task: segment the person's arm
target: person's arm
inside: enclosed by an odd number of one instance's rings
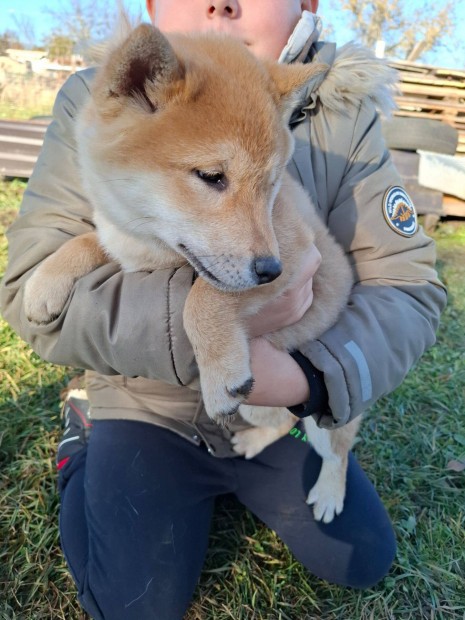
[[[54,118],[47,132],[43,148],[25,194],[19,217],[8,232],[9,264],[1,288],[2,315],[42,358],[55,363],[93,369],[103,374],[120,374],[161,379],[171,383],[189,384],[196,375],[193,353],[183,328],[182,317],[184,302],[192,283],[193,271],[190,267],[147,273],[122,273],[116,264],[105,265],[78,281],[71,297],[61,316],[48,325],[37,326],[28,322],[22,307],[23,287],[32,270],[69,238],[93,230],[91,207],[82,192],[76,160],[76,146],[74,134],[75,116],[87,98],[89,71],[71,77],[59,93],[54,109]]]
[[[343,119],[329,112],[325,120],[330,136],[312,154],[320,195],[326,194],[330,206],[328,226],[347,253],[354,267],[355,283],[349,302],[335,325],[315,341],[301,344],[300,351],[323,374],[329,396],[329,410],[318,418],[320,424],[328,428],[345,424],[365,410],[382,396],[394,390],[428,347],[434,343],[440,315],[446,303],[446,292],[436,275],[434,242],[420,230],[412,237],[405,237],[392,230],[385,221],[382,206],[387,189],[403,184],[385,148],[378,116],[371,101],[365,101],[356,115],[349,111]],[[342,157],[344,127],[343,123],[352,124],[353,130],[349,135],[347,157]],[[324,167],[328,172],[325,178],[317,175]]]
[[[300,359],[276,350],[261,337],[251,345],[252,365],[255,383],[248,402],[255,405],[288,407],[296,416],[314,415],[319,424],[329,428],[343,425],[361,413],[381,397],[395,389],[428,347],[434,343],[440,314],[446,303],[446,293],[434,270],[435,256],[434,242],[420,230],[408,239],[391,230],[385,220],[382,208],[384,196],[390,187],[402,184],[384,146],[379,119],[372,104],[366,100],[352,121],[349,114],[341,121],[353,125],[354,133],[349,135],[340,128],[341,118],[331,117],[326,126],[334,128],[334,135],[328,137],[325,147],[313,152],[313,162],[320,196],[326,195],[331,205],[328,222],[329,228],[346,251],[354,267],[356,281],[348,304],[335,325],[314,342],[301,343]],[[261,319],[263,326],[272,320],[273,304],[263,309]],[[317,175],[324,169],[331,170],[331,175]]]
[[[328,408],[328,395],[322,374],[300,352],[296,351],[290,353],[278,350],[266,339],[261,336],[297,322],[301,319],[313,301],[313,278],[321,262],[321,254],[313,244],[303,257],[302,263],[299,268],[299,275],[293,287],[277,298],[270,301],[256,314],[248,319],[248,330],[252,338],[250,350],[252,373],[254,380],[254,386],[247,400],[250,405],[265,406],[280,406],[290,408],[291,412],[300,417],[305,417]]]

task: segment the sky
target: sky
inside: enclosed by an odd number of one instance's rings
[[[53,23],[44,8],[57,9],[65,4],[67,0],[0,0],[0,34],[8,29],[13,30],[17,29],[14,18],[21,19],[21,16],[29,16],[34,25],[37,41],[41,42],[45,34],[49,32]],[[427,56],[423,61],[438,66],[465,70],[465,49],[462,45],[461,50],[449,51],[442,49],[435,53]],[[335,39],[338,44],[342,44],[354,38],[350,32],[343,24],[343,19],[335,13],[334,9],[328,8],[330,3],[325,0],[320,0],[320,8],[319,13],[324,22],[325,17],[332,22],[335,28]],[[457,16],[458,20],[457,31],[463,33],[462,43],[465,38],[465,2],[461,0],[457,5]],[[145,17],[145,0],[125,0],[126,6],[135,13],[140,9]],[[439,10],[446,0],[436,0],[436,6]],[[418,4],[421,0],[409,0],[409,4]]]

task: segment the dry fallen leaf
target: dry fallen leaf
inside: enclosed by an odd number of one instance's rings
[[[463,472],[465,469],[465,463],[464,461],[456,460],[451,460],[447,465],[447,469],[450,470],[457,472]]]

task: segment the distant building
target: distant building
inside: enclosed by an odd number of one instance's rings
[[[23,75],[27,73],[28,69],[27,65],[16,60],[8,56],[4,55],[4,56],[0,55],[0,76],[7,73],[12,74]]]
[[[6,49],[6,56],[0,56],[0,73],[19,74],[33,74],[46,77],[50,77],[59,73],[71,73],[83,68],[83,57],[75,53],[65,60],[68,62],[51,61],[47,56],[46,50],[38,50]]]
[[[6,55],[13,60],[25,65],[28,62],[32,63],[40,60],[46,56],[46,50],[36,50],[14,49],[6,49]]]

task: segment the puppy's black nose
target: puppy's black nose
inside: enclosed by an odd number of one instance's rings
[[[254,260],[252,268],[256,275],[257,283],[260,284],[264,284],[274,281],[282,272],[282,265],[280,261],[274,257],[260,257]]]

